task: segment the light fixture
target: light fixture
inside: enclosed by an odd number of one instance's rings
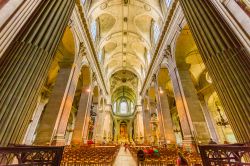
[[[161,87],[159,89],[160,94],[163,94],[164,93]]]
[[[85,91],[89,93],[90,92],[91,92],[90,88],[89,88]]]
[[[216,105],[217,106],[217,110],[220,116],[220,119],[215,123],[219,126],[224,126],[225,128],[228,124],[229,126],[229,124],[228,120],[224,119],[221,113],[221,112],[220,108]]]

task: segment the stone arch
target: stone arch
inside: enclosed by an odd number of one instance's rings
[[[214,91],[207,95],[205,95],[205,100],[206,100],[210,115],[212,120],[215,127],[216,132],[219,138],[218,142],[223,144],[225,140],[226,141],[230,143],[235,143],[237,142],[234,134],[230,125],[228,123],[227,127],[221,126],[218,124],[222,121],[221,117],[222,118],[226,121],[228,121],[227,117],[216,92]]]

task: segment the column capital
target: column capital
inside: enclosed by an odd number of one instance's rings
[[[112,110],[112,105],[110,104],[106,104],[105,107],[105,112],[111,112]]]
[[[136,111],[138,112],[142,112],[142,105],[136,105]]]
[[[163,51],[165,51],[164,54],[164,59],[166,62],[166,67],[168,68],[169,72],[172,72],[176,67],[176,65],[175,58],[174,58],[172,53],[172,49],[170,45],[168,45],[166,49]]]

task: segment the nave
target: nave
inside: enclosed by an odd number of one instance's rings
[[[169,147],[155,147],[144,145],[137,145],[139,146],[132,145],[125,147],[126,145],[93,146],[88,146],[71,146],[65,147],[62,158],[61,165],[65,166],[80,165],[103,165],[126,166],[130,166],[145,165],[149,166],[153,165],[172,166],[179,165],[177,159],[178,161],[178,154],[184,155],[189,165],[196,166],[201,166],[202,164],[201,158],[199,154],[195,152],[192,152],[178,148],[174,147],[173,145],[169,145]],[[144,152],[145,158],[142,162],[137,156],[140,149]]]
[[[205,166],[250,165],[250,117],[250,41],[250,0],[0,0],[0,165],[36,165],[85,164],[122,165],[121,161],[136,162],[141,154],[143,164],[175,164],[182,161],[184,165],[201,163]],[[129,146],[126,152],[122,145]]]

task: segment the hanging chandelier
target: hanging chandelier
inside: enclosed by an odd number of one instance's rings
[[[219,126],[221,126],[228,127],[226,126],[230,124],[229,123],[228,120],[224,119],[221,113],[221,111],[219,107],[217,105],[217,110],[220,116],[220,119],[215,123]]]

